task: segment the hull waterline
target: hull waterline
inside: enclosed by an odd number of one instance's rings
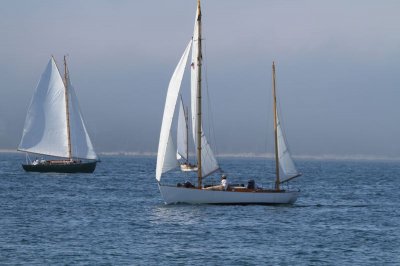
[[[274,191],[265,192],[243,192],[227,191],[205,190],[193,188],[178,187],[158,184],[163,199],[166,204],[186,203],[189,204],[260,204],[264,205],[283,204],[293,204],[297,199],[300,192],[298,191],[282,191],[278,192]]]
[[[26,164],[22,164],[23,169],[28,172],[46,172],[67,173],[93,173],[96,167],[97,162],[93,162],[78,163],[68,164],[40,164],[36,165]]]

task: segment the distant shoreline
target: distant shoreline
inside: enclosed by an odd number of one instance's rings
[[[310,160],[333,161],[341,161],[345,160],[354,161],[400,161],[400,157],[385,156],[379,155],[364,155],[360,154],[352,155],[344,155],[326,154],[324,155],[293,155],[292,157],[297,160]],[[154,152],[145,152],[123,151],[117,151],[113,152],[98,152],[98,156],[114,156],[151,157],[156,157],[158,153]],[[260,158],[273,159],[273,154],[269,153],[222,153],[217,155],[218,158]],[[0,153],[20,154],[21,152],[15,150],[9,149],[0,149]]]

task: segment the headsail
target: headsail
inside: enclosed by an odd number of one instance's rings
[[[68,153],[67,126],[66,117],[65,85],[53,58],[51,58],[39,82],[32,99],[27,113],[21,141],[17,150],[28,152],[68,158]]]
[[[192,41],[190,41],[185,50],[171,78],[168,89],[161,128],[159,144],[157,158],[156,175],[156,179],[160,182],[162,173],[164,173],[178,166],[178,162],[176,158],[176,150],[174,147],[171,135],[171,129],[173,117],[175,109],[186,64]]]
[[[196,126],[197,124],[197,80],[198,70],[197,72],[198,64],[198,58],[199,52],[197,43],[199,34],[198,29],[198,25],[199,9],[197,9],[194,28],[193,37],[192,59],[191,66],[191,104],[192,126],[192,131],[195,144],[197,150],[196,142],[197,130]],[[202,173],[203,177],[207,176],[219,169],[219,165],[209,144],[202,128],[201,143],[202,153],[201,151],[202,169]]]
[[[188,138],[187,123],[185,111],[182,99],[182,96],[180,99],[180,103],[178,119],[177,134],[177,160],[181,159],[188,160]]]

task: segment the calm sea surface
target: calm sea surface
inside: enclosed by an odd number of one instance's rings
[[[94,174],[51,174],[25,173],[20,166],[25,155],[0,154],[0,265],[168,265],[175,264],[198,265],[400,265],[400,162],[346,161],[297,161],[298,167],[305,175],[291,183],[292,187],[301,188],[302,194],[293,206],[262,206],[164,205],[154,179],[155,157],[103,157]],[[254,178],[265,187],[272,186],[273,163],[264,159],[221,158],[219,163],[229,174],[230,182]],[[177,181],[196,180],[192,177],[177,173],[182,177]],[[164,180],[175,183],[170,173]]]

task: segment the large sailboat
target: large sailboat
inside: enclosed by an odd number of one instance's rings
[[[300,175],[297,171],[287,147],[278,116],[276,104],[275,79],[275,67],[273,64],[273,88],[274,110],[275,153],[276,165],[276,177],[274,189],[267,189],[259,188],[250,181],[247,186],[238,185],[228,186],[223,189],[219,186],[215,189],[203,185],[203,179],[219,169],[218,164],[207,140],[202,125],[202,58],[201,11],[200,0],[198,0],[195,22],[194,33],[179,62],[171,79],[168,89],[160,135],[157,159],[156,176],[160,192],[166,204],[182,203],[197,204],[290,204],[295,202],[299,194],[297,190],[286,190],[281,188],[281,184],[290,180]],[[161,183],[162,175],[178,166],[174,152],[176,151],[171,136],[171,126],[188,55],[192,46],[191,79],[191,98],[192,126],[197,158],[197,186],[171,185]]]
[[[26,163],[21,165],[25,171],[40,172],[83,173],[92,173],[95,169],[98,158],[95,152],[86,128],[78,103],[74,88],[71,84],[65,55],[64,58],[64,76],[62,76],[53,57],[52,56],[37,86],[29,107],[26,118],[21,141],[18,147],[18,151],[27,152]],[[32,160],[28,154],[34,155],[36,158]]]
[[[178,119],[177,132],[177,158],[180,164],[180,169],[184,172],[188,172],[197,171],[197,166],[190,163],[189,158],[189,139],[188,112],[188,108],[185,108],[183,103],[182,94],[180,98],[180,103]]]

